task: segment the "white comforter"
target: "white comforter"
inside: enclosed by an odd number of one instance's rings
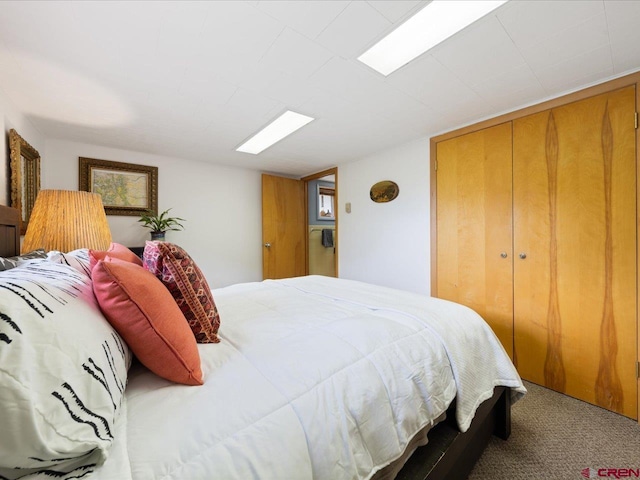
[[[516,400],[525,390],[517,373],[492,331],[473,311],[457,304],[357,282],[313,276],[232,286],[213,291],[221,317],[220,344],[199,346],[206,383],[200,387],[188,387],[171,384],[140,367],[132,369],[127,392],[126,436],[114,444],[112,456],[96,476],[101,479],[169,480],[253,479],[341,479],[366,478],[400,456],[413,435],[441,415],[457,394],[457,420],[463,431],[468,427],[480,402],[490,397],[496,384],[515,388]]]

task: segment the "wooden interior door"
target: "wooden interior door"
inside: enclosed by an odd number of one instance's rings
[[[304,181],[263,174],[262,179],[262,211],[263,237],[263,279],[270,279],[286,278],[305,275],[306,267],[306,232],[307,214],[305,194],[305,186]]]
[[[468,306],[478,312],[491,326],[511,357],[513,352],[512,220],[512,129],[510,122],[437,143],[436,195],[437,251],[437,296]]]
[[[633,86],[514,120],[514,229],[515,351],[518,369],[523,378],[636,419],[637,387],[635,369],[636,341],[636,164],[634,116],[635,108],[635,88]]]

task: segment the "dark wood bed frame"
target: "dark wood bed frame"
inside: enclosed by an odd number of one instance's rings
[[[506,387],[495,387],[493,396],[481,404],[476,413],[470,428],[464,433],[459,432],[455,419],[455,400],[447,411],[447,418],[429,431],[428,436],[429,441],[427,445],[418,448],[405,464],[395,480],[454,480],[467,478],[479,458],[493,435],[505,440],[509,437],[511,430],[511,390]]]
[[[428,444],[417,449],[405,464],[396,477],[397,480],[453,480],[466,478],[481,455],[493,434],[505,440],[509,437],[511,425],[511,393],[508,387],[496,387],[493,397],[481,404],[468,431],[462,434],[458,429],[455,420],[455,400],[447,412],[447,418],[428,432]],[[18,255],[20,248],[20,216],[18,210],[0,205],[0,256],[4,257]]]

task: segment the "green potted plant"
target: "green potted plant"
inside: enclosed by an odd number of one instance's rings
[[[157,240],[164,241],[166,231],[179,231],[184,229],[184,226],[179,222],[184,222],[185,220],[179,217],[169,217],[168,214],[171,209],[167,209],[159,215],[152,211],[142,214],[138,222],[142,223],[144,227],[151,229],[151,240]]]

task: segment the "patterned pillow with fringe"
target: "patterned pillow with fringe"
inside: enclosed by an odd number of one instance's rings
[[[217,335],[220,324],[220,317],[207,281],[203,273],[184,249],[172,243],[156,241],[146,241],[143,257],[143,264],[144,268],[154,274],[169,290],[189,324],[195,336],[198,343],[216,343],[220,341]]]

